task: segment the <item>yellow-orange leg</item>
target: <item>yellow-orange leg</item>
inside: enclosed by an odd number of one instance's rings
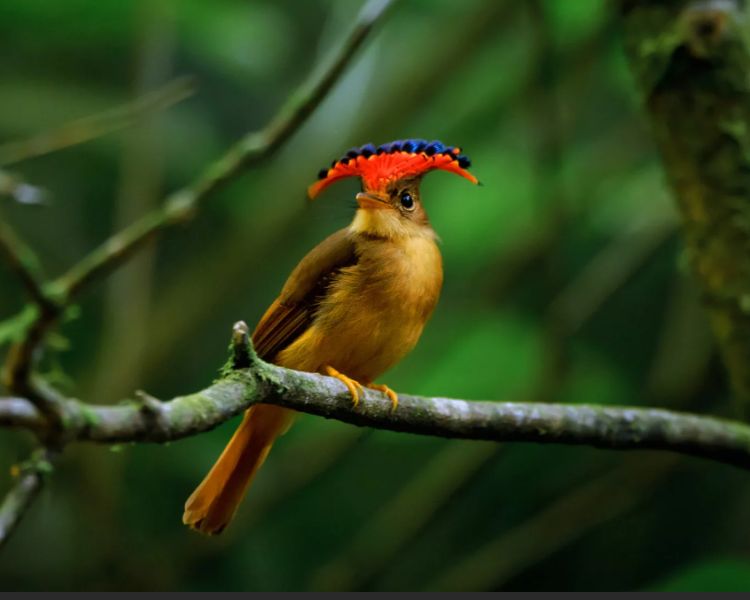
[[[361,384],[357,381],[341,373],[329,365],[324,367],[324,371],[326,375],[339,379],[347,388],[351,395],[354,407],[357,407],[359,403],[359,396],[360,392],[364,393],[364,390]]]
[[[386,385],[382,384],[377,384],[370,382],[364,385],[369,388],[376,390],[381,392],[388,396],[391,401],[392,405],[392,411],[395,411],[398,406],[398,394]]]

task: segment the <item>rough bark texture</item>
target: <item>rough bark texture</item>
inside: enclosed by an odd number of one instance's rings
[[[104,443],[171,441],[211,429],[256,403],[265,402],[361,426],[452,438],[588,445],[600,448],[666,450],[711,459],[750,470],[750,427],[730,421],[660,409],[514,402],[483,402],[399,395],[399,408],[393,412],[390,400],[378,392],[367,390],[357,408],[353,408],[348,389],[337,379],[286,369],[258,360],[251,352],[251,367],[226,372],[223,378],[204,390],[163,402],[142,394],[139,400],[118,406],[93,406],[73,400],[66,402],[64,415],[65,441],[90,441]],[[0,401],[0,426],[20,427],[43,433],[47,422],[31,403],[15,398]]]
[[[746,416],[750,405],[750,54],[747,41],[747,17],[744,5],[734,0],[679,1],[627,0],[623,5],[626,53],[643,95],[646,107],[669,180],[674,190],[683,222],[688,259],[700,286],[739,406]]]

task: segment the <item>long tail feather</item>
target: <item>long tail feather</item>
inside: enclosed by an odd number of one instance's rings
[[[270,405],[259,405],[251,408],[245,413],[243,420],[217,461],[201,483],[187,500],[183,517],[183,523],[202,533],[211,535],[220,533],[232,519],[250,483],[265,460],[276,438],[288,429],[294,417],[293,411]]]

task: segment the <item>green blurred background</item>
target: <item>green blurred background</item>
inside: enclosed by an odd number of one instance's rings
[[[94,402],[115,403],[140,387],[163,399],[201,388],[218,374],[234,320],[255,323],[303,253],[351,218],[356,181],[339,183],[312,205],[304,191],[320,169],[350,146],[415,136],[463,146],[483,187],[440,172],[426,178],[422,191],[435,228],[442,238],[446,281],[442,299],[418,347],[383,380],[397,391],[464,398],[648,405],[729,414],[725,378],[684,263],[672,204],[623,55],[616,13],[601,1],[410,0],[399,2],[319,110],[278,154],[210,199],[194,222],[170,231],[107,281],[95,284],[60,331],[43,367],[66,393]],[[583,448],[453,441],[367,430],[304,415],[277,444],[231,527],[220,537],[204,539],[181,525],[182,504],[226,443],[237,420],[208,433],[165,446],[70,446],[39,499],[0,556],[0,586],[4,589],[168,590],[439,589],[513,590],[750,589],[750,488],[746,474],[726,466],[649,452],[619,453]],[[186,0],[178,1],[4,0],[0,8],[0,146],[130,101],[182,74],[195,77],[196,93],[176,106],[141,117],[134,126],[6,168],[49,194],[47,206],[33,208],[0,199],[0,211],[41,255],[47,274],[59,275],[112,232],[155,206],[166,193],[185,184],[245,132],[263,126],[292,91],[339,46],[361,5],[351,0],[308,1]],[[27,456],[32,440],[26,434],[5,431],[0,438],[0,490],[10,485],[9,466]],[[0,319],[17,313],[25,300],[20,285],[0,266]]]

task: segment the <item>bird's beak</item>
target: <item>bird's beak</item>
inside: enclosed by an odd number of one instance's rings
[[[391,206],[390,202],[386,199],[376,194],[367,192],[361,192],[356,195],[356,199],[360,208],[377,210],[390,208]]]

